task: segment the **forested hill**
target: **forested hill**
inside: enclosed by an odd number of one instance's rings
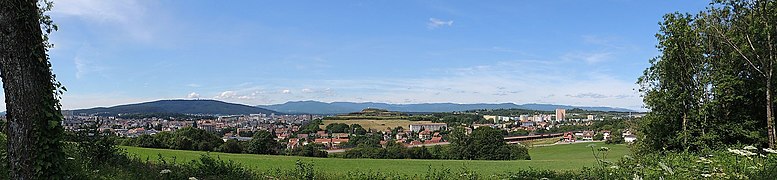
[[[102,107],[87,109],[72,110],[74,114],[95,114],[106,115],[129,114],[160,113],[179,114],[197,114],[220,115],[229,115],[252,114],[265,113],[263,114],[278,113],[274,111],[262,108],[213,100],[161,100],[157,101],[147,102],[133,104],[122,105],[110,107]]]

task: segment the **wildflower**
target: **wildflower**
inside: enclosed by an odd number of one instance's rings
[[[634,175],[635,176],[631,179],[636,180],[642,180],[642,178],[638,175],[636,173],[632,175]]]
[[[775,150],[768,148],[764,148],[763,150],[769,153],[776,154],[777,154],[777,150]]]
[[[70,157],[65,158],[68,160],[74,160],[76,158]]]
[[[746,146],[742,149],[749,150],[757,150],[757,148],[753,146]]]
[[[600,147],[600,150],[604,151],[608,151],[610,149],[607,147]]]
[[[702,177],[708,178],[712,176],[711,174],[701,174]]]
[[[699,158],[701,159],[695,162],[699,163],[703,163],[708,164],[712,163],[712,161],[706,158],[702,157]]]
[[[674,174],[672,169],[666,165],[662,162],[659,162],[659,164],[663,170],[667,171],[668,172],[670,173],[668,174]]]
[[[188,180],[199,180],[195,177],[189,177]]]
[[[741,154],[745,156],[753,156],[758,154],[745,150],[740,150]]]
[[[619,166],[617,166],[613,165],[615,166],[610,166],[611,169],[619,169]]]
[[[171,173],[171,170],[167,169],[164,169],[160,171],[160,174],[166,174]]]

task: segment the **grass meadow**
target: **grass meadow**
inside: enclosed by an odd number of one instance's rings
[[[233,161],[260,172],[271,171],[277,169],[293,169],[297,160],[313,164],[316,170],[328,173],[344,173],[349,171],[372,172],[388,172],[407,175],[423,174],[428,172],[429,168],[458,170],[465,167],[470,170],[486,175],[500,174],[520,169],[559,170],[557,171],[577,170],[587,166],[596,165],[589,144],[595,144],[597,148],[603,146],[610,148],[608,160],[616,161],[631,151],[626,145],[607,145],[603,143],[579,143],[530,148],[530,154],[533,160],[501,161],[463,160],[427,160],[405,159],[352,159],[330,158],[317,158],[289,156],[242,154],[235,154],[210,152],[211,156]],[[135,155],[143,159],[147,158],[151,161],[157,161],[160,154],[168,163],[174,161],[178,163],[190,161],[198,158],[208,152],[130,147],[122,147],[131,155]]]

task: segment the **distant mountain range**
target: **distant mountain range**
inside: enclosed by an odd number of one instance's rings
[[[110,107],[102,107],[86,109],[72,110],[73,114],[93,114],[112,115],[123,114],[146,113],[159,113],[182,114],[197,114],[220,115],[256,114],[261,113],[268,114],[277,112],[274,111],[258,107],[212,100],[161,100],[157,101],[147,102],[133,104],[122,105]]]
[[[390,111],[411,112],[445,112],[462,111],[480,109],[523,109],[543,111],[554,111],[558,108],[569,109],[578,108],[591,111],[607,111],[630,112],[635,112],[634,110],[622,108],[602,107],[589,107],[547,104],[524,104],[520,105],[512,103],[486,104],[485,103],[473,104],[437,103],[409,104],[395,104],[367,102],[363,103],[343,102],[335,102],[329,103],[314,101],[293,101],[282,104],[256,106],[263,108],[283,113],[327,114],[341,114],[359,111],[366,108],[374,108],[385,109]]]
[[[367,108],[374,108],[385,109],[390,111],[407,112],[411,113],[416,112],[423,112],[427,113],[436,112],[444,112],[463,111],[481,109],[522,109],[544,111],[553,111],[558,108],[569,109],[578,108],[591,111],[603,111],[636,112],[633,110],[621,108],[603,107],[588,107],[561,105],[545,104],[525,104],[521,105],[510,103],[486,104],[488,103],[470,104],[441,103],[405,104],[395,104],[366,102],[362,103],[346,102],[335,102],[329,103],[314,101],[293,101],[281,104],[253,106],[223,102],[214,100],[160,100],[158,101],[147,102],[132,104],[121,105],[110,107],[101,107],[86,109],[70,110],[75,114],[91,114],[110,115],[144,113],[194,114],[223,115],[256,114],[260,113],[269,114],[273,113],[280,114],[343,114],[360,111]]]

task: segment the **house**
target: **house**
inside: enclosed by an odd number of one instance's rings
[[[521,125],[523,127],[531,127],[535,126],[535,122],[531,121],[525,121],[527,122],[522,122]]]
[[[438,143],[442,142],[442,137],[433,137],[429,140],[425,140],[424,143],[425,144],[431,144]]]
[[[574,136],[578,137],[582,137],[583,136],[583,132],[577,131],[579,132],[575,132],[574,135]]]
[[[344,143],[349,141],[349,139],[345,139],[327,138],[319,138],[314,140],[314,143],[318,144],[322,144],[326,147],[328,148],[335,149],[337,148],[339,144]]]
[[[565,133],[563,137],[564,137],[564,141],[567,142],[575,142],[576,140],[575,136],[572,132],[569,132]]]
[[[350,135],[349,133],[334,133],[330,136],[332,136],[332,138],[343,139],[349,139]]]
[[[422,141],[423,140],[431,139],[431,134],[429,130],[426,130],[419,133],[419,137]]]
[[[593,131],[583,131],[582,139],[588,141],[593,141],[593,137],[595,134],[595,132]]]
[[[317,137],[322,137],[322,138],[324,137],[328,137],[328,133],[327,135],[326,131],[317,131],[317,134],[316,132]]]
[[[422,124],[411,124],[409,125],[409,129],[413,132],[419,132],[423,130],[436,131],[447,130],[447,124],[445,123],[424,123]]]
[[[298,134],[297,137],[301,140],[306,141],[310,140],[308,139],[309,135],[310,134]]]
[[[395,135],[395,139],[400,140],[398,139],[403,139],[408,136],[403,132],[399,132]]]
[[[632,134],[628,134],[630,135],[626,135],[622,138],[624,138],[624,142],[628,143],[632,143],[636,141],[637,140],[637,136],[636,136]]]
[[[299,142],[299,139],[295,138],[290,138],[288,143],[287,144],[287,148],[290,149],[296,149],[294,148],[299,147],[301,146]]]
[[[606,130],[602,130],[604,131],[599,132],[603,134],[603,139],[606,140],[610,140],[611,136],[610,137],[611,131]]]
[[[497,125],[491,124],[474,124],[472,125],[474,130],[475,129],[476,129],[480,127],[486,127],[497,128]]]

